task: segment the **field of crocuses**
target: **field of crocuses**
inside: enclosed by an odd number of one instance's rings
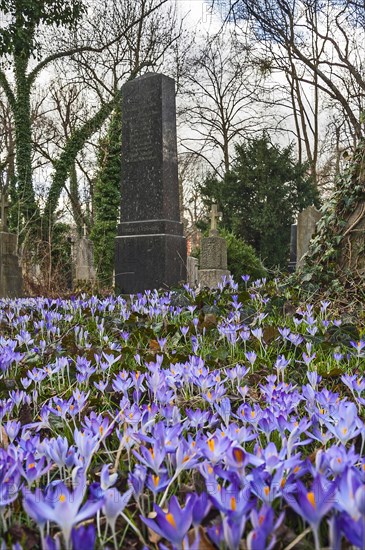
[[[196,292],[188,288],[164,294],[151,292],[131,297],[77,297],[65,300],[44,298],[0,301],[0,437],[0,504],[2,548],[73,548],[77,550],[97,548],[215,549],[248,550],[365,547],[365,427],[363,414],[365,402],[365,334],[355,322],[341,318],[330,303],[289,305],[276,283],[244,279],[242,289],[231,280],[216,292]]]

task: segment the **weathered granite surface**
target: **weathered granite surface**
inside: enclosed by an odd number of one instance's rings
[[[227,245],[225,239],[221,237],[217,236],[210,236],[202,239],[201,250],[200,268],[203,270],[210,269],[214,269],[227,270]]]
[[[116,240],[115,284],[117,291],[124,293],[133,293],[155,288],[171,287],[186,280],[186,266],[187,260],[186,241],[183,235],[183,225],[180,220],[177,156],[175,86],[174,80],[161,74],[147,74],[125,84],[122,90],[122,173],[121,196],[121,219]]]

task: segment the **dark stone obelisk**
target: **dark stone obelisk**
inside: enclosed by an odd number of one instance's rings
[[[147,74],[125,84],[122,90],[122,172],[121,195],[121,221],[116,239],[115,284],[116,290],[123,293],[134,293],[156,288],[170,288],[185,280],[187,259],[186,241],[183,235],[183,225],[180,221],[177,156],[175,86],[174,80],[161,74]]]

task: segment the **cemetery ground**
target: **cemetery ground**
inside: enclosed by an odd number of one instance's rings
[[[363,548],[365,504],[364,414],[365,394],[365,340],[363,320],[342,316],[330,302],[300,303],[275,281],[248,281],[246,276],[239,286],[231,279],[216,291],[194,291],[187,286],[175,292],[149,292],[131,297],[72,297],[68,299],[34,298],[0,301],[1,431],[1,532],[3,548],[150,548],[219,549]]]

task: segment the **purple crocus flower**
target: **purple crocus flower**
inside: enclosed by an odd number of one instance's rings
[[[223,517],[222,525],[223,529],[223,537],[226,544],[229,550],[239,550],[242,537],[245,529],[246,521],[247,517],[243,514],[236,516],[231,516],[230,514]]]
[[[112,531],[114,542],[115,548],[118,548],[116,538],[115,525],[117,517],[123,512],[129,501],[132,494],[133,490],[132,488],[128,489],[123,495],[115,488],[110,488],[105,492],[104,497],[104,502],[102,510],[105,515],[107,522],[110,527]]]
[[[226,454],[228,449],[231,445],[232,442],[227,437],[223,436],[219,437],[216,435],[208,439],[201,441],[199,446],[202,453],[210,462],[214,464],[221,460],[222,456]]]
[[[193,508],[195,501],[195,495],[190,495],[187,499],[184,508],[180,507],[178,500],[174,495],[169,502],[168,511],[164,512],[159,506],[155,504],[154,507],[156,514],[156,519],[151,519],[140,516],[142,521],[152,530],[162,537],[181,548],[183,540],[187,533],[192,523],[193,513]]]
[[[354,341],[350,341],[350,345],[356,350],[357,354],[358,358],[359,357],[363,355],[362,351],[365,347],[365,340],[360,340],[356,342]]]
[[[63,482],[51,486],[45,494],[37,490],[34,494],[28,491],[24,493],[23,505],[25,510],[37,521],[52,521],[58,524],[62,531],[67,549],[70,545],[70,541],[72,528],[79,523],[84,520],[94,516],[103,504],[103,500],[97,501],[88,501],[82,506],[86,484],[84,476],[82,475],[73,491],[69,490]]]
[[[169,485],[170,481],[170,477],[168,476],[167,471],[162,471],[157,475],[153,474],[149,474],[146,484],[149,489],[155,494],[159,493],[160,492],[165,489]]]
[[[140,454],[135,451],[133,453],[139,461],[147,467],[153,469],[153,470],[157,476],[163,468],[161,467],[166,455],[166,452],[164,448],[156,443],[155,445],[148,448],[144,446],[140,447]]]
[[[192,508],[192,520],[194,527],[198,527],[201,523],[208,513],[211,507],[211,503],[210,502],[207,494],[203,492],[199,496],[195,494],[195,501]]]
[[[19,432],[21,427],[21,423],[16,421],[10,421],[9,419],[5,425],[5,431],[12,443],[17,436]]]
[[[109,473],[109,467],[112,465],[108,464],[104,464],[101,471],[100,478],[100,485],[103,491],[104,491],[108,489],[113,485],[114,485],[118,477],[118,473]]]
[[[292,494],[284,496],[288,504],[302,517],[308,522],[312,529],[314,536],[316,550],[320,550],[318,531],[319,526],[322,519],[334,505],[336,486],[335,482],[325,484],[325,480],[318,474],[314,480],[311,489],[308,491],[304,485],[299,480],[297,483],[296,497]]]
[[[129,473],[128,478],[129,484],[133,489],[134,498],[138,499],[141,495],[143,491],[145,483],[147,472],[146,467],[139,465],[141,464],[136,464],[133,471]]]
[[[27,457],[25,467],[20,470],[23,476],[27,481],[30,486],[34,481],[38,479],[50,469],[52,465],[51,463],[45,465],[46,460],[44,456],[38,461],[34,457],[33,453],[29,453]]]
[[[364,517],[359,518],[361,519],[355,520],[345,513],[340,516],[338,523],[339,527],[351,544],[360,549],[364,548],[365,534],[365,524]]]
[[[333,416],[336,424],[334,425],[326,419],[324,422],[329,431],[335,435],[344,446],[350,440],[356,437],[361,431],[359,427],[360,421],[358,417],[355,403],[341,402],[336,412]]]
[[[263,504],[258,512],[257,508],[251,511],[250,518],[251,522],[254,529],[247,535],[247,546],[248,550],[271,550],[274,546],[276,542],[276,537],[273,535],[269,543],[267,538],[274,533],[280,526],[284,518],[284,513],[281,514],[274,524],[275,516],[273,509],[266,504]]]
[[[93,524],[90,524],[86,526],[81,526],[77,529],[74,528],[72,531],[72,544],[74,549],[81,550],[93,550],[95,546],[96,538],[96,533],[95,528]]]
[[[217,524],[215,524],[207,528],[207,533],[209,537],[214,543],[220,549],[224,539],[223,538],[223,527],[221,523]]]
[[[252,368],[256,360],[257,356],[257,354],[253,351],[249,352],[246,352],[245,355],[246,359],[248,360],[251,365]]]

